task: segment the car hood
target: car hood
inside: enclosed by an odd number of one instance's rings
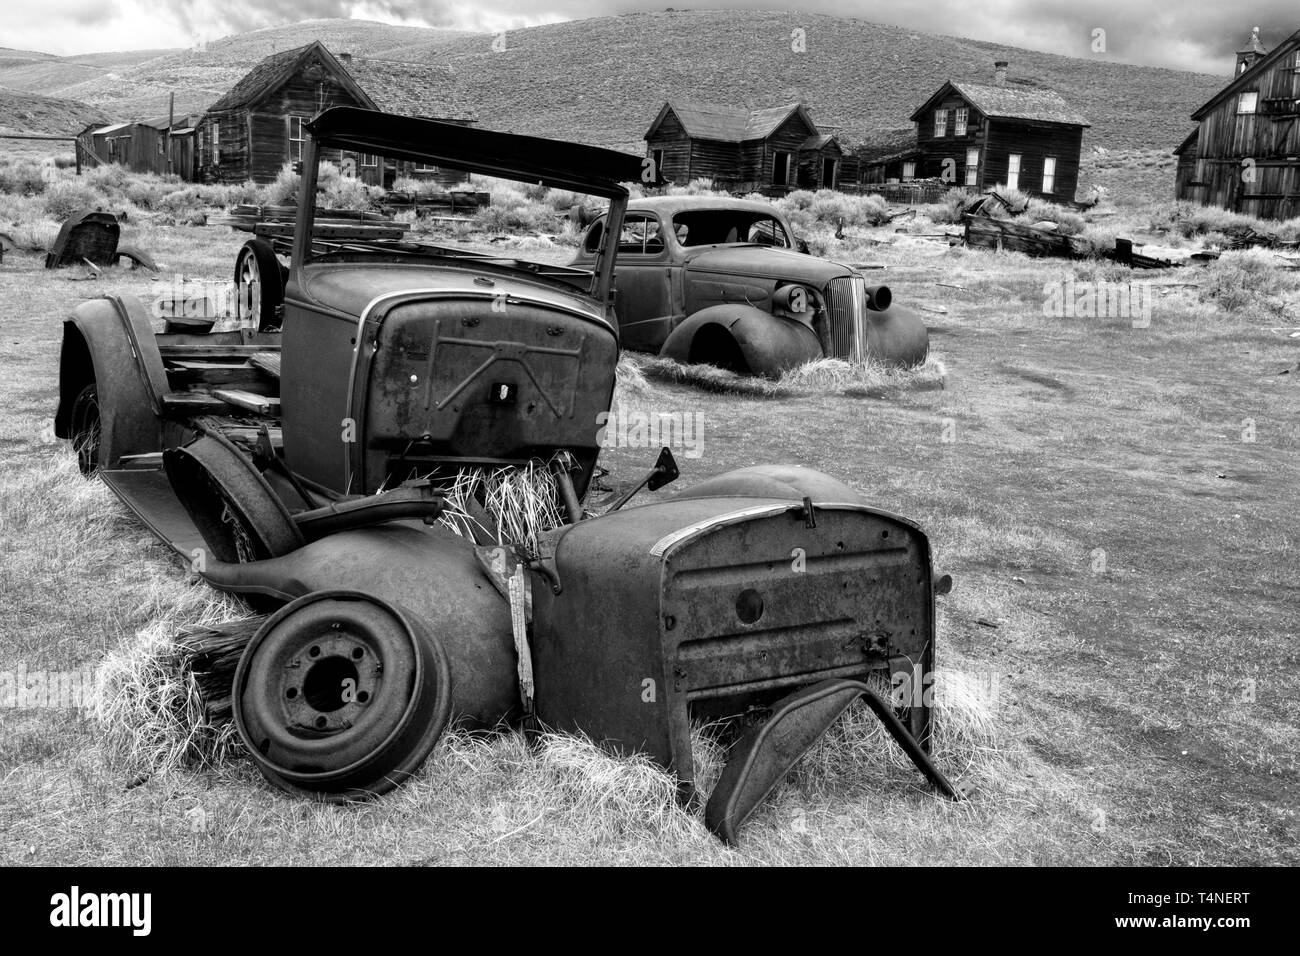
[[[503,295],[530,300],[601,322],[606,321],[600,308],[594,300],[575,289],[570,293],[560,285],[531,279],[517,270],[483,263],[398,264],[394,263],[355,262],[310,264],[303,269],[299,290],[321,306],[358,317],[370,303],[380,296],[408,291],[441,294],[463,291],[476,295]]]
[[[684,250],[687,265],[692,271],[769,279],[776,278],[806,282],[820,287],[833,278],[854,275],[853,270],[846,265],[806,254],[754,244],[707,246]]]

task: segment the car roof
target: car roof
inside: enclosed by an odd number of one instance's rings
[[[631,200],[628,207],[628,212],[654,212],[662,216],[673,216],[680,212],[715,209],[758,212],[768,214],[784,220],[784,215],[770,203],[722,196],[684,196],[672,196],[650,197]]]

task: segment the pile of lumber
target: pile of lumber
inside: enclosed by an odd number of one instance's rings
[[[312,232],[317,238],[332,239],[402,239],[409,227],[380,212],[345,209],[316,209]],[[212,220],[214,224],[228,225],[233,229],[271,238],[286,238],[293,235],[297,212],[296,206],[241,204],[234,207],[226,217]]]
[[[491,196],[489,192],[464,190],[432,195],[419,195],[414,193],[390,191],[379,203],[385,211],[414,211],[418,217],[442,220],[466,221],[474,216],[480,209],[491,205]]]

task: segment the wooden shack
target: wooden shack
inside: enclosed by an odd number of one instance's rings
[[[284,166],[301,160],[306,135],[302,126],[321,111],[336,106],[351,106],[470,124],[475,116],[456,99],[452,74],[443,66],[371,59],[355,59],[343,52],[337,58],[318,41],[266,57],[209,109],[198,125],[198,173],[205,182],[272,182]],[[325,157],[366,183],[388,186],[398,177],[435,178],[449,185],[465,181],[465,175],[367,155],[333,151]]]
[[[1199,125],[1174,152],[1178,159],[1174,191],[1178,199],[1221,207],[1261,218],[1282,219],[1300,216],[1300,29],[1270,51],[1261,43],[1257,26],[1246,45],[1238,51],[1234,79],[1190,117]]]
[[[681,185],[700,178],[712,179],[715,187],[735,192],[780,195],[795,189],[833,188],[839,178],[844,153],[835,135],[819,131],[809,111],[799,103],[764,109],[666,102],[645,135],[648,155],[662,179]]]
[[[937,178],[947,184],[980,191],[997,185],[1053,201],[1073,201],[1078,182],[1083,132],[1090,124],[1055,92],[1029,83],[1008,80],[1008,62],[996,61],[993,84],[947,81],[910,116],[917,129],[917,147],[921,154],[917,174],[919,178]]]
[[[191,116],[173,120],[167,117],[132,123],[121,123],[86,128],[77,137],[78,147],[90,160],[98,164],[116,163],[135,172],[162,174],[173,173],[188,181],[194,180],[194,124],[199,117]]]

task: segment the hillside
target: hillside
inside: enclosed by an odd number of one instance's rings
[[[83,102],[39,95],[27,92],[0,88],[0,131],[22,133],[75,134],[90,124],[104,122],[107,118],[102,111]]]
[[[477,108],[483,125],[639,150],[642,135],[664,99],[683,98],[757,106],[804,98],[821,124],[839,127],[850,140],[878,127],[907,126],[909,113],[945,79],[988,79],[995,59],[1009,59],[1011,81],[1056,89],[1093,122],[1084,143],[1111,149],[1150,148],[1171,150],[1190,130],[1189,115],[1229,78],[1060,56],[978,41],[932,35],[861,20],[799,13],[715,11],[638,13],[510,31],[505,52],[494,52],[491,35],[343,20],[315,20],[228,37],[202,50],[167,53],[128,64],[111,58],[46,58],[4,67],[6,55],[41,56],[0,50],[0,85],[41,80],[43,91],[94,104],[116,120],[163,114],[170,91],[177,94],[177,113],[200,110],[221,95],[261,56],[319,38],[334,51],[373,57],[448,63],[455,69],[466,100]],[[790,35],[796,27],[807,31],[807,52],[792,53]],[[65,84],[51,82],[52,73],[62,70]]]

